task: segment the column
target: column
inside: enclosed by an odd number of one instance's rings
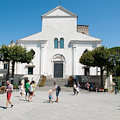
[[[72,47],[72,75],[75,75],[76,73],[76,47]]]
[[[44,47],[41,43],[40,45],[40,60],[39,73],[40,75],[45,73],[43,73],[44,71]]]

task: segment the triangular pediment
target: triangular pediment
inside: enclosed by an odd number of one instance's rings
[[[60,16],[67,17],[77,17],[77,15],[71,12],[64,8],[60,6],[57,7],[43,15],[41,16],[44,17],[60,17],[58,16],[62,17]]]

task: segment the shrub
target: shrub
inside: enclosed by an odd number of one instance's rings
[[[46,76],[43,76],[41,81],[39,85],[39,87],[44,87],[45,85],[46,80]]]
[[[69,76],[68,83],[68,87],[72,87],[73,85],[73,77],[71,76]]]
[[[18,85],[16,83],[14,84],[13,85],[13,89],[18,89]]]
[[[108,92],[108,88],[107,88],[103,90],[105,91],[103,92]]]
[[[7,86],[4,86],[0,87],[0,93],[5,93],[6,87]]]
[[[119,92],[120,90],[120,77],[118,77],[117,80],[117,88]]]
[[[6,88],[5,86],[2,86],[1,89],[2,90],[4,91]]]
[[[116,77],[117,87],[118,91],[120,91],[120,76],[118,76]],[[115,77],[113,77],[113,81],[115,84]],[[116,85],[112,86],[115,87],[115,86]]]

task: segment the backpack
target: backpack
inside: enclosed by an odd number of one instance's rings
[[[61,87],[59,85],[57,88],[58,91],[61,91]]]

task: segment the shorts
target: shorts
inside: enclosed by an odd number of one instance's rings
[[[60,96],[59,95],[59,91],[56,91],[56,97]]]
[[[34,92],[29,92],[32,97],[33,93]]]
[[[86,90],[89,90],[89,88],[86,88]]]
[[[53,96],[49,95],[49,99],[52,99],[52,97]]]
[[[24,91],[26,92],[26,97],[29,92],[30,91],[28,91]]]
[[[12,93],[7,93],[7,100],[10,100]]]

